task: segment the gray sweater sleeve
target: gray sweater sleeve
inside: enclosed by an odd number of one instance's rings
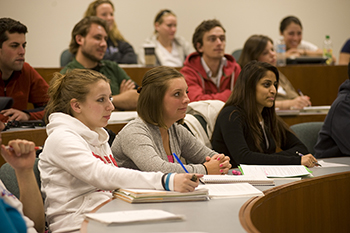
[[[166,173],[170,173],[174,172],[179,173],[183,173],[184,171],[180,164],[174,159],[174,163],[169,162],[165,151],[163,145],[159,129],[157,126],[152,125],[145,123],[140,119],[138,118],[127,125],[119,132],[114,141],[112,147],[113,156],[114,156],[117,162],[118,166],[141,170],[142,171],[160,171]],[[189,131],[182,126],[176,123],[169,129],[170,145],[171,151],[181,157],[185,158],[190,164],[185,165],[186,169],[191,173],[195,173],[206,174],[205,167],[200,163],[204,163],[206,156],[212,156],[218,154],[202,144],[195,138],[191,135]]]

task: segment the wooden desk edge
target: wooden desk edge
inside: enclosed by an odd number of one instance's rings
[[[113,200],[114,199],[115,199],[114,197],[102,203],[92,210],[90,213],[94,213],[102,207]],[[90,220],[85,219],[84,220],[81,227],[80,231],[81,233],[85,233],[87,232],[87,228],[89,221]]]
[[[312,183],[319,183],[326,179],[337,179],[337,178],[350,176],[350,170],[345,172],[336,173],[307,179],[303,179],[299,181],[296,181],[282,185],[274,187],[270,189],[264,191],[264,196],[253,197],[243,204],[239,212],[239,219],[243,228],[250,233],[256,233],[260,232],[254,225],[252,221],[251,216],[252,211],[257,203],[267,198],[270,199],[272,195],[275,195],[279,193],[279,191],[285,191],[289,189],[294,189],[300,187],[308,186]]]

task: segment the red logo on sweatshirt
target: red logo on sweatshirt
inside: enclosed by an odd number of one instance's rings
[[[118,166],[114,158],[111,154],[108,156],[102,156],[98,155],[93,152],[92,151],[93,156],[98,159],[99,159],[106,164],[112,164],[117,167],[118,167]]]

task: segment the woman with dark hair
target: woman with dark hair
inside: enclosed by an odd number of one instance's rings
[[[293,57],[306,56],[322,56],[323,54],[322,50],[315,45],[309,42],[302,40],[302,32],[303,28],[301,22],[297,17],[293,16],[287,16],[281,21],[279,31],[280,31],[280,35],[284,37],[284,39],[286,46],[286,56],[288,57],[295,56]]]
[[[173,67],[182,67],[186,57],[191,51],[190,44],[184,38],[180,36],[176,36],[177,26],[177,19],[176,15],[172,11],[167,9],[163,9],[158,12],[155,18],[154,22],[154,26],[155,30],[153,35],[145,40],[143,45],[138,54],[139,63],[145,65],[144,50],[144,46],[149,47],[155,47],[156,65],[168,66]]]
[[[293,165],[301,164],[309,167],[313,167],[317,161],[312,155],[308,153],[307,149],[299,139],[290,131],[288,126],[275,114],[275,100],[279,79],[279,74],[277,68],[267,63],[262,62],[253,61],[244,66],[237,80],[234,92],[231,95],[218,116],[212,138],[212,143],[214,150],[229,155],[232,166],[235,167],[240,164],[271,165]],[[305,154],[301,157],[297,153]],[[282,151],[278,152],[278,148]]]
[[[187,84],[182,74],[174,68],[160,66],[147,71],[142,81],[142,87],[139,88],[140,95],[137,107],[137,111],[140,118],[138,118],[128,123],[117,135],[112,145],[112,152],[119,166],[146,171],[154,171],[183,173],[185,171],[181,165],[177,160],[175,154],[184,161],[186,160],[190,163],[184,166],[188,172],[193,172],[201,174],[226,174],[231,167],[228,157],[211,150],[195,138],[186,128],[181,125],[185,116],[189,100],[187,93]]]
[[[240,57],[238,63],[243,67],[248,63],[253,60],[261,61],[262,62],[266,62],[276,67],[276,53],[274,49],[273,42],[269,37],[262,35],[251,35],[245,43]],[[307,96],[299,96],[290,82],[280,71],[279,74],[279,81],[278,90],[275,103],[275,107],[282,110],[293,109],[301,109],[307,106],[311,106],[310,98]]]

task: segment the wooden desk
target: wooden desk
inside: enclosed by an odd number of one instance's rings
[[[283,67],[279,67],[279,69],[290,81],[296,90],[299,89],[304,93],[302,94],[308,95],[311,99],[312,104],[315,106],[324,105],[331,105],[336,98],[338,93],[338,89],[341,84],[347,79],[348,79],[347,66],[343,66],[335,65],[337,66],[315,65],[290,65]]]
[[[25,129],[13,131],[6,131],[1,133],[2,140],[2,144],[7,145],[10,140],[21,139],[25,139],[30,141],[34,141],[35,145],[41,146],[45,144],[44,143],[47,137],[47,135],[45,127],[41,127],[43,128],[29,129]],[[127,123],[118,123],[114,124],[109,124],[105,127],[111,130],[115,133],[117,134]],[[0,166],[5,163],[5,160],[0,155]]]
[[[350,170],[348,172],[333,174],[295,182],[273,188],[264,192],[265,196],[252,198],[242,206],[239,216],[241,223],[246,231],[250,233],[261,232],[306,232],[310,233],[327,232],[350,232],[350,223],[349,219],[350,213]]]
[[[348,78],[347,70],[347,66],[343,65],[344,66],[335,65],[337,66],[315,65],[290,65],[283,67],[279,67],[279,69],[291,82],[294,87],[301,90],[306,95],[310,96],[313,106],[324,105],[331,105],[337,96],[339,86]],[[153,67],[122,67],[129,76],[139,85],[141,85],[144,73]],[[35,68],[49,84],[54,72],[59,72],[62,68]],[[175,68],[179,70],[182,68]]]
[[[327,114],[300,114],[302,115],[288,116],[279,116],[290,126],[291,126],[295,124],[309,122],[324,122],[325,118]]]
[[[181,214],[186,216],[186,221],[159,222],[155,223],[114,226],[109,226],[93,221],[87,221],[83,222],[81,232],[123,232],[128,233],[145,232],[209,232],[207,233],[228,232],[243,233],[248,231],[240,223],[239,215],[241,207],[252,198],[238,198],[215,199],[205,202],[192,202],[158,203],[130,204],[119,199],[114,199],[98,207],[95,211],[100,213],[104,212],[147,209],[158,209],[168,211],[175,214]],[[271,209],[275,207],[277,211],[269,216],[270,227],[267,232],[289,232],[282,230],[273,230],[274,225],[284,224],[284,222],[279,222],[278,216],[286,214],[291,215],[299,215],[310,221],[308,224],[311,228],[317,220],[316,216],[323,215],[328,218],[329,214],[321,207],[328,208],[335,200],[331,195],[336,192],[343,192],[342,196],[347,198],[347,203],[350,202],[349,194],[350,187],[348,178],[340,182],[328,180],[328,184],[322,185],[325,178],[321,176],[343,172],[350,172],[350,166],[345,167],[338,167],[310,168],[316,178],[307,178],[300,181],[293,182],[284,180],[275,180],[276,186],[271,189],[271,186],[254,186],[264,192],[267,197],[277,189],[284,190],[279,194],[289,196],[289,199],[279,202],[279,206],[270,207]],[[295,201],[301,203],[297,209],[303,209],[302,205],[308,202],[312,205],[306,213],[302,212],[297,212],[287,213],[283,209],[285,205],[292,206],[287,202],[293,202]],[[323,159],[328,162],[350,164],[350,157],[337,158]],[[348,218],[350,209],[349,205],[347,204],[341,207],[340,213],[348,213],[341,218]],[[299,191],[300,196],[294,194],[292,190],[295,184],[302,188],[307,188],[303,191]],[[349,232],[348,228],[344,230],[325,229],[318,232]],[[323,196],[324,202],[318,202],[314,199],[314,195]],[[325,189],[318,190],[316,182]],[[329,217],[328,223],[332,224],[333,217]],[[259,217],[263,219],[266,214],[262,213]],[[331,189],[329,193],[323,191],[328,190],[327,186]],[[292,187],[287,190],[279,187]],[[334,217],[340,217],[338,212]],[[296,221],[290,221],[292,225]],[[293,232],[304,232],[296,230]],[[347,181],[347,185],[342,184]],[[307,232],[316,232],[311,230]],[[315,213],[316,209],[319,213]],[[315,186],[315,189],[310,188]],[[318,208],[313,208],[318,205]]]

